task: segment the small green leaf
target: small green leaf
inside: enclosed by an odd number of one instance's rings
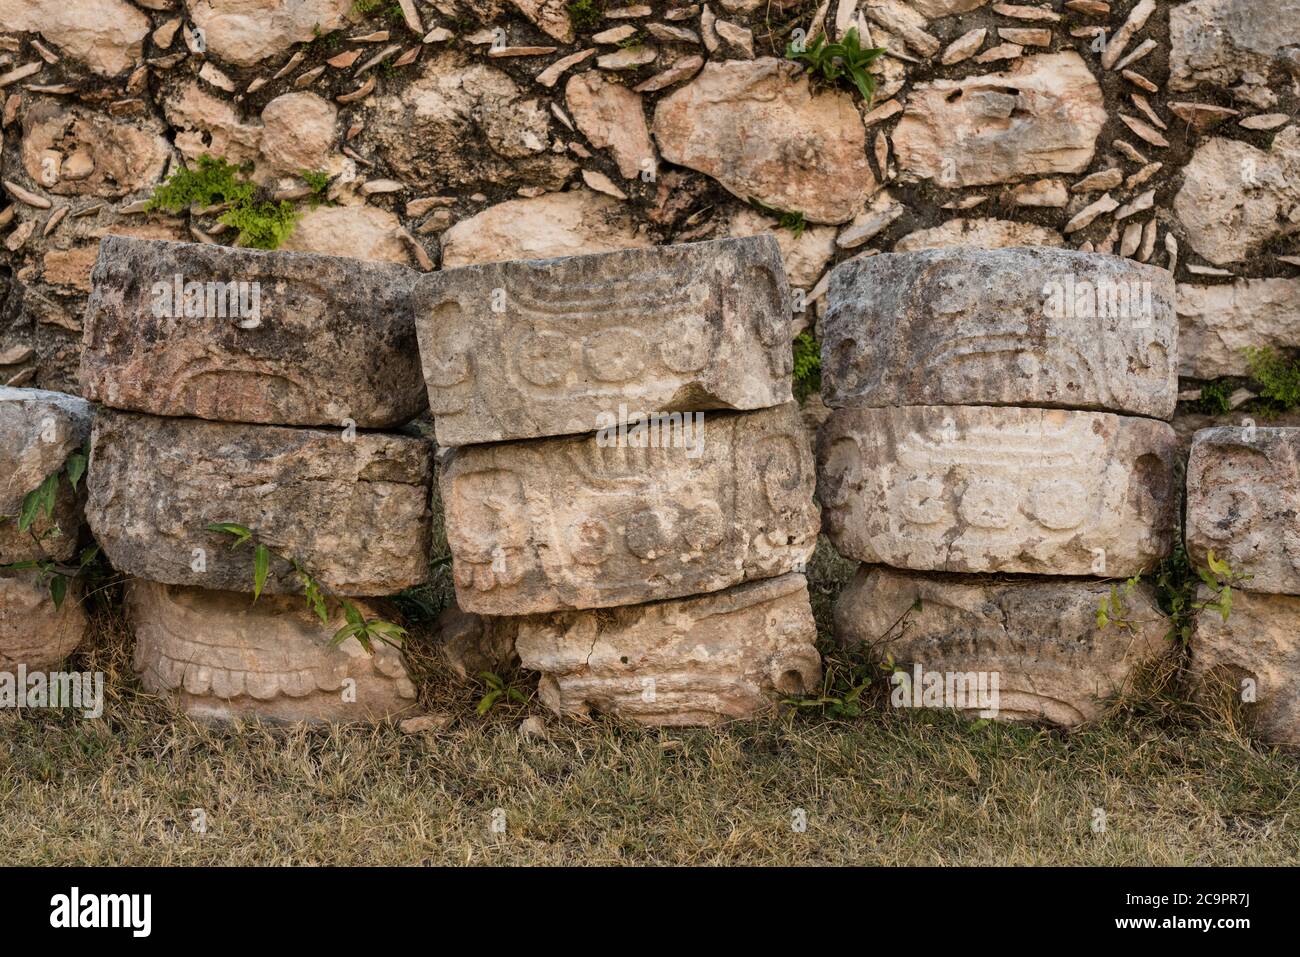
[[[85,473],[87,462],[87,458],[85,454],[80,452],[69,454],[66,464],[67,477],[74,493],[80,480]]]
[[[68,583],[67,578],[61,574],[55,574],[51,579],[49,583],[49,589],[52,600],[56,609],[60,608],[65,597]]]
[[[255,546],[254,557],[254,602],[259,598],[268,577],[270,553],[266,546],[259,543]]]

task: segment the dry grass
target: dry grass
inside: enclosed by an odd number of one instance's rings
[[[173,716],[137,686],[129,670],[129,630],[111,608],[96,615],[96,635],[73,666],[106,672],[110,695],[102,720],[47,713],[0,716],[0,858],[10,864],[562,864],[657,863],[690,864],[1281,864],[1300,858],[1300,772],[1293,757],[1251,746],[1229,722],[1192,712],[1163,698],[1119,709],[1097,727],[1070,735],[1022,727],[964,725],[946,715],[873,711],[849,723],[791,716],[716,730],[654,731],[607,723],[550,722],[547,740],[522,738],[516,729],[529,708],[473,716],[476,690],[454,685],[418,635],[410,653],[427,702],[456,717],[446,732],[407,736],[395,729],[211,729]],[[849,567],[822,553],[813,569],[815,606],[824,621],[835,585]],[[193,809],[204,808],[209,829],[202,836],[190,829]],[[489,829],[497,808],[505,811],[505,834]],[[1097,807],[1107,814],[1103,834],[1090,827]],[[791,827],[798,808],[806,811],[806,831]]]

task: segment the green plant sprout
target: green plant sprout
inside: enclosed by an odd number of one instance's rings
[[[257,601],[265,586],[273,558],[289,566],[302,584],[304,596],[308,609],[314,613],[323,624],[327,624],[330,616],[329,605],[334,604],[342,611],[346,623],[336,631],[330,644],[336,647],[350,637],[355,637],[367,654],[373,654],[373,641],[379,641],[392,647],[400,649],[407,634],[406,630],[393,622],[380,618],[365,618],[357,607],[347,598],[336,595],[324,586],[294,557],[285,556],[265,545],[253,530],[244,525],[230,522],[208,524],[205,530],[231,536],[230,550],[252,544],[254,552],[254,577],[253,602]]]
[[[1156,588],[1159,602],[1170,623],[1169,638],[1184,644],[1190,639],[1200,614],[1205,611],[1217,612],[1225,623],[1230,616],[1233,590],[1254,576],[1235,572],[1226,561],[1218,558],[1212,549],[1207,552],[1205,568],[1194,568],[1180,542],[1170,557],[1161,563],[1156,575]],[[1103,597],[1096,612],[1096,623],[1099,630],[1112,626],[1133,632],[1148,621],[1133,619],[1128,601],[1142,579],[1140,573],[1119,584],[1112,584],[1109,594]],[[1209,590],[1211,598],[1197,599],[1198,584],[1202,584]]]
[[[527,698],[512,682],[508,682],[494,672],[483,671],[478,674],[487,689],[476,705],[476,714],[482,716],[488,713],[493,707],[505,702],[511,702],[522,705],[527,703]]]
[[[867,70],[885,52],[885,48],[862,48],[856,27],[847,31],[839,42],[827,43],[825,34],[821,33],[807,46],[792,41],[788,46],[785,54],[786,58],[804,63],[812,75],[832,84],[837,84],[846,80],[854,85],[869,105],[874,97],[875,79]]]
[[[793,381],[795,398],[801,402],[808,396],[819,392],[821,387],[820,356],[820,346],[808,331],[803,331],[793,339]]]
[[[274,202],[258,199],[256,185],[242,177],[240,168],[204,153],[193,167],[180,167],[154,193],[146,205],[147,210],[163,209],[177,214],[189,207],[223,205],[227,207],[218,217],[218,222],[238,230],[237,245],[265,249],[276,249],[292,231],[299,215],[288,201]]]
[[[776,217],[778,221],[778,228],[787,229],[793,233],[796,240],[801,238],[807,224],[804,214],[798,211],[786,211],[769,205],[752,196],[749,200],[750,205],[764,214]]]
[[[1260,348],[1248,348],[1244,350],[1247,359],[1250,376],[1260,385],[1260,395],[1269,405],[1269,412],[1284,412],[1296,408],[1300,403],[1300,363],[1288,359],[1268,346]]]

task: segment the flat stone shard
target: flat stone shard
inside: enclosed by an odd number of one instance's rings
[[[87,627],[87,620],[82,604],[80,586],[72,581],[60,606],[56,608],[50,594],[48,584],[41,582],[38,571],[0,569],[0,671],[12,672],[21,664],[31,671],[56,669],[82,641]]]
[[[951,249],[902,255],[888,254],[846,262],[832,272],[827,314],[822,327],[823,399],[830,407],[920,405],[1018,405],[1101,410],[1170,418],[1177,402],[1177,327],[1172,276],[1166,271],[1110,256],[1041,247],[982,251]]]
[[[1016,181],[1038,175],[1083,172],[1092,160],[1097,138],[1107,118],[1100,86],[1081,57],[1072,51],[1026,57],[1006,72],[952,80],[938,80],[915,87],[909,95],[906,112],[891,137],[903,175],[929,180],[946,189]]]
[[[820,520],[812,498],[813,462],[795,403],[753,413],[688,413],[686,429],[661,423],[656,431],[563,438],[510,444],[466,446],[453,452],[439,470],[458,604],[468,612],[512,615],[631,604],[716,591],[746,580],[784,575],[808,560],[814,547]]]
[[[960,676],[968,692],[944,696],[939,706],[1003,720],[1042,721],[1073,728],[1100,716],[1107,700],[1124,691],[1137,668],[1169,651],[1168,626],[1156,603],[1153,588],[1142,583],[1126,601],[1135,632],[1113,624],[1103,629],[1097,627],[1097,609],[1110,593],[1110,582],[1033,579],[1010,580],[901,572],[882,567],[860,567],[838,600],[834,611],[836,636],[845,643],[867,643],[880,659],[890,655],[909,681],[895,680],[892,689],[894,706],[936,705],[924,697],[928,673],[947,675]],[[971,695],[983,675],[985,695]],[[916,682],[918,666],[923,680]]]
[[[76,552],[82,519],[81,496],[74,492],[65,473],[60,476],[52,515],[41,512],[26,532],[17,529],[24,499],[49,477],[65,468],[69,455],[83,450],[89,437],[93,412],[88,402],[73,395],[36,389],[0,387],[0,565],[45,558],[60,561],[70,560]]]
[[[1172,548],[1177,500],[1173,477],[1177,436],[1166,422],[1094,412],[970,406],[915,406],[899,408],[834,410],[820,431],[818,447],[819,492],[827,534],[842,556],[923,571],[1008,572],[1121,577],[1152,569]]]
[[[1192,637],[1189,669],[1201,695],[1207,699],[1226,692],[1242,701],[1245,716],[1253,722],[1253,732],[1268,742],[1294,748],[1300,745],[1300,597],[1257,593],[1234,589],[1230,615],[1226,623],[1217,612],[1205,611],[1199,617]],[[1202,586],[1198,598],[1203,601],[1213,599],[1208,589]]]
[[[561,714],[586,714],[591,710],[629,718],[643,724],[667,726],[709,725],[732,719],[747,718],[771,707],[781,696],[810,693],[821,686],[821,660],[815,647],[816,631],[804,575],[792,574],[746,584],[713,594],[613,609],[521,618],[517,645],[524,667],[542,672],[538,694],[548,707]]]
[[[85,395],[112,407],[163,415],[270,424],[343,426],[348,419],[365,428],[394,427],[412,419],[425,408],[410,293],[415,273],[398,265],[298,253],[271,252],[107,236],[100,244],[84,326],[80,378]]]
[[[768,236],[545,260],[486,264],[430,273],[417,282],[415,300],[420,351],[439,445],[448,446],[594,431],[624,414],[725,408],[754,409],[790,401],[789,292],[776,241]]]
[[[1186,541],[1190,557],[1199,566],[1204,566],[1210,549],[1236,572],[1253,576],[1245,585],[1253,592],[1300,594],[1300,428],[1246,426],[1201,429],[1194,435],[1187,467]]]
[[[398,650],[379,642],[369,655],[353,637],[333,647],[331,638],[345,623],[340,612],[323,625],[298,596],[261,596],[254,604],[251,594],[172,586],[137,579],[128,585],[127,604],[136,635],[134,666],[146,691],[170,698],[184,713],[201,720],[265,719],[274,722],[318,722],[385,721],[413,709],[417,693]],[[357,609],[368,618],[380,616],[376,610],[360,602]]]
[[[153,581],[214,589],[252,591],[254,551],[248,546],[231,551],[228,536],[204,530],[210,524],[232,522],[250,527],[271,549],[299,561],[327,587],[340,595],[388,595],[427,579],[432,454],[426,440],[394,435],[242,425],[148,416],[102,409],[95,420],[86,511],[90,527],[117,570]],[[298,592],[301,582],[279,562],[273,560],[265,592]]]

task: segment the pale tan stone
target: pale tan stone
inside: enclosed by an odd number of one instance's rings
[[[252,592],[254,552],[250,546],[231,551],[228,536],[205,530],[210,523],[237,523],[253,529],[269,547],[302,563],[324,586],[342,595],[386,595],[423,582],[427,577],[431,468],[429,444],[423,439],[372,432],[328,431],[157,417],[100,409],[94,425],[86,516],[96,538],[118,571],[163,583]],[[272,562],[265,592],[273,594],[300,591],[301,582],[282,562]]]
[[[1180,375],[1208,379],[1224,376],[1243,376],[1249,373],[1248,348],[1292,349],[1300,345],[1300,279],[1274,278],[1270,279],[1242,279],[1211,285],[1177,284],[1176,306],[1180,321]]]
[[[1107,118],[1100,87],[1080,55],[1072,52],[1028,56],[1006,72],[953,80],[937,80],[915,87],[908,96],[907,108],[892,137],[901,172],[914,178],[932,180],[941,187],[954,188],[1015,181],[1036,175],[1083,172],[1092,160],[1096,139]]]
[[[1300,451],[1300,428],[1260,427],[1249,421],[1246,425],[1199,430],[1193,437],[1187,468],[1186,541],[1189,555],[1198,566],[1205,566],[1209,550],[1228,562],[1235,573],[1253,576],[1244,585],[1253,592],[1300,594]]]
[[[781,228],[776,220],[748,206],[738,206],[733,212],[727,225],[727,234],[733,237],[771,235],[778,244],[790,287],[808,290],[818,281],[835,252],[836,232],[833,227],[809,225],[798,235],[788,229]]]
[[[42,99],[27,110],[23,118],[22,163],[28,175],[45,190],[56,195],[119,197],[151,187],[159,180],[170,151],[159,124],[152,119],[141,121],[115,119],[81,106],[70,106],[55,99]]]
[[[706,173],[742,200],[756,199],[776,209],[801,212],[812,223],[842,223],[852,218],[878,187],[866,156],[866,130],[851,96],[830,89],[813,95],[806,75],[795,78],[796,64],[768,57],[750,61],[712,61],[689,83],[658,102],[652,127],[664,159]]]
[[[242,164],[257,158],[262,132],[262,126],[241,121],[233,105],[207,92],[197,82],[191,81],[174,89],[163,102],[164,110],[170,125],[179,128],[175,138],[176,146],[188,160],[194,161],[204,154],[220,157],[233,164]]]
[[[904,408],[835,410],[823,425],[818,440],[819,493],[827,534],[842,556],[923,571],[1018,572],[1066,575],[1128,576],[1152,569],[1171,549],[1175,532],[1177,498],[1173,475],[1177,436],[1168,424],[1150,419],[1081,411],[967,406],[913,406]]]
[[[1170,57],[1169,90],[1186,91],[1202,86],[1221,91],[1246,77],[1259,77],[1256,83],[1263,85],[1281,51],[1300,44],[1300,3],[1295,0],[1194,0],[1173,7],[1169,12]]]
[[[0,29],[38,32],[68,55],[84,63],[96,74],[111,76],[123,72],[139,58],[145,37],[151,26],[147,17],[124,0],[78,0],[74,4],[63,0],[0,0]]]
[[[261,154],[269,166],[276,171],[295,174],[302,170],[325,171],[331,166],[337,155],[335,150],[337,110],[331,103],[314,93],[304,91],[284,94],[274,98],[263,109],[261,115],[264,127],[260,143]]]
[[[14,672],[21,664],[31,671],[55,670],[83,640],[87,627],[87,619],[82,602],[82,589],[76,581],[70,582],[62,603],[56,608],[48,586],[36,571],[0,569],[0,671]]]
[[[1214,610],[1201,611],[1192,637],[1189,669],[1202,697],[1210,700],[1225,691],[1240,699],[1252,732],[1267,742],[1295,749],[1300,745],[1300,596],[1263,594],[1235,589],[1227,622]],[[1202,585],[1197,598],[1201,601],[1214,600],[1208,589]]]
[[[1064,244],[1060,234],[1050,228],[1028,223],[988,218],[960,218],[950,220],[936,227],[915,231],[900,239],[894,246],[894,252],[900,253],[957,247],[984,249],[1027,246],[1059,246]]]
[[[241,67],[247,67],[287,50],[295,43],[310,41],[318,34],[325,34],[344,26],[355,0],[298,0],[288,3],[277,0],[186,0],[194,24],[203,30],[206,49],[213,55]]]
[[[621,176],[626,179],[633,179],[644,173],[653,173],[655,169],[655,153],[646,124],[640,95],[594,71],[590,71],[572,76],[565,86],[565,101],[576,125],[595,147],[610,150]]]
[[[421,357],[439,444],[445,446],[591,432],[602,426],[602,415],[616,421],[620,408],[650,412],[766,408],[789,400],[792,363],[789,346],[790,295],[775,239],[756,237],[557,259],[487,264],[429,273],[418,282],[414,302]]]
[[[771,708],[780,697],[812,693],[821,686],[821,660],[814,644],[817,634],[803,574],[790,574],[706,595],[613,609],[521,618],[517,645],[523,667],[542,672],[538,695],[556,713],[585,715],[593,711],[625,717],[642,724],[666,726],[709,725],[732,719],[748,718]]]
[[[334,611],[324,625],[298,596],[263,595],[254,603],[251,594],[168,585],[135,579],[127,588],[127,607],[135,632],[134,666],[146,691],[166,697],[190,717],[206,721],[256,720],[317,723],[380,722],[400,717],[414,708],[416,693],[398,649],[376,642],[370,655],[353,636],[332,647],[333,635],[347,623],[340,611]],[[357,608],[366,619],[384,617],[374,606],[358,601]]]
[[[511,4],[549,36],[562,43],[570,43],[574,38],[574,31],[568,15],[566,0],[510,0]]]
[[[1170,651],[1169,624],[1158,608],[1153,587],[1142,583],[1125,601],[1133,632],[1114,622],[1104,629],[1097,626],[1097,611],[1113,587],[1107,582],[1032,578],[1012,579],[905,572],[863,565],[841,594],[835,606],[835,632],[842,642],[867,645],[874,658],[892,661],[908,680],[891,679],[891,702],[896,706],[956,706],[979,704],[976,698],[953,695],[927,699],[927,673],[940,673],[946,692],[948,675],[960,678],[969,696],[984,673],[989,708],[961,707],[968,716],[1078,726],[1101,716],[1108,700],[1131,689],[1135,671]]]
[[[458,601],[463,609],[485,614],[520,614],[622,605],[716,591],[747,580],[781,575],[808,561],[820,523],[812,500],[813,464],[796,406],[792,404],[749,413],[704,413],[700,445],[666,442],[654,448],[648,435],[629,435],[620,446],[616,435],[573,437],[455,449],[439,473]]]
[[[1177,334],[1172,277],[1167,271],[1108,256],[1044,248],[985,250],[958,249],[884,255],[845,262],[833,271],[821,334],[823,396],[830,407],[918,405],[1013,405],[1087,409],[1170,418],[1177,402]]]
[[[82,452],[90,435],[92,408],[84,399],[58,392],[26,388],[0,387],[0,564],[47,558],[66,562],[75,555],[82,521],[81,496],[73,491],[65,473],[60,476],[53,514],[48,517],[42,512],[26,532],[18,531],[18,521],[24,498],[39,487],[51,475],[63,470],[71,454]]]
[[[330,256],[351,258],[373,262],[388,262],[408,265],[410,258],[398,234],[400,220],[388,210],[366,205],[340,206],[322,206],[302,211],[293,231],[279,248],[284,251],[310,252]]]

